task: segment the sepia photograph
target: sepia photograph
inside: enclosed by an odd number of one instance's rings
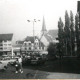
[[[31,79],[35,80],[46,79],[80,79],[80,1],[78,0],[0,0],[0,79]]]

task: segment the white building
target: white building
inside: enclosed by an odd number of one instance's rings
[[[34,51],[36,51],[37,52],[45,49],[44,46],[44,44],[39,40],[37,36],[33,37],[34,36],[27,36],[27,37],[24,42],[22,46],[22,49],[23,47],[26,52],[30,52],[30,53]]]
[[[12,46],[12,42],[13,34],[0,34],[0,54],[3,55],[1,54],[11,55]]]
[[[47,48],[50,42],[57,43],[58,43],[58,40],[55,39],[58,37],[58,30],[51,30],[47,31],[45,23],[44,15],[43,17],[43,20],[41,33],[39,36],[40,40],[45,46],[46,49],[44,50],[47,50]]]

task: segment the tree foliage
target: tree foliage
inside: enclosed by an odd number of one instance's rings
[[[57,46],[59,56],[63,55],[64,49],[64,32],[63,27],[64,25],[61,18],[59,18],[58,25],[58,36],[59,44]]]
[[[79,41],[79,34],[80,36],[79,31],[79,14],[77,13],[75,17],[75,37],[76,41],[77,53],[79,53],[79,49],[80,45],[79,43],[80,39]]]
[[[75,21],[74,23],[74,19],[72,11],[70,11],[70,16],[69,16],[67,11],[65,11],[65,22],[64,24],[61,18],[59,18],[58,25],[58,38],[56,38],[60,41],[59,42],[57,45],[57,49],[59,50],[57,50],[59,54],[57,55],[61,56],[59,55],[63,56],[61,55],[73,56],[77,55],[76,52],[76,50],[79,55],[80,53],[80,20],[79,16],[80,18],[80,13],[77,13],[75,17]],[[50,55],[54,54],[55,50],[55,48],[52,43],[48,46],[48,51]]]
[[[56,45],[55,44],[51,42],[48,47],[47,49],[48,53],[48,55],[55,55],[56,51]]]
[[[75,43],[74,45],[75,41],[75,34],[74,27],[74,23],[73,14],[71,10],[70,12],[70,50],[71,48],[70,53],[71,55],[75,55],[74,51],[75,47]]]
[[[59,42],[58,47],[59,54],[70,56],[71,56],[75,55],[74,50],[75,52],[75,33],[74,20],[72,11],[70,11],[70,16],[69,16],[67,11],[65,11],[65,21],[64,26],[62,21],[60,17],[59,19],[58,24],[58,38]],[[76,24],[77,24],[77,22],[75,22]],[[76,29],[78,30],[77,27]],[[76,19],[76,21],[77,21],[77,20]],[[77,32],[77,34],[78,34],[78,33]],[[76,25],[76,26],[77,26],[77,25]]]
[[[64,35],[65,47],[65,55],[70,55],[70,20],[67,10],[65,13],[65,22],[64,31]]]

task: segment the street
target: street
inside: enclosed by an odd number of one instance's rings
[[[48,61],[43,65],[40,66],[34,65],[23,66],[23,71],[25,72],[21,73],[17,73],[16,75],[15,71],[15,67],[11,66],[10,65],[6,71],[1,70],[0,73],[0,79],[80,79],[80,63],[79,62],[80,60],[74,59],[61,59],[63,60],[58,59],[53,61]]]

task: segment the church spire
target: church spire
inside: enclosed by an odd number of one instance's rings
[[[41,29],[42,34],[45,34],[47,32],[45,22],[44,15],[43,18],[42,27],[42,31]]]

